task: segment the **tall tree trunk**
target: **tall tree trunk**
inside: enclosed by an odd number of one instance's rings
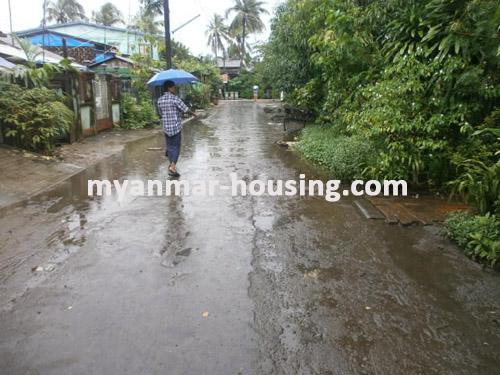
[[[243,65],[244,58],[245,54],[245,48],[246,30],[246,16],[243,17],[242,34],[242,45],[240,51],[241,54],[240,59],[240,70]]]

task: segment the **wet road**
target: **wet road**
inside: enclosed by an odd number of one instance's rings
[[[500,277],[467,259],[431,227],[404,228],[366,220],[357,213],[350,199],[328,204],[321,198],[278,197],[232,197],[224,191],[211,198],[196,196],[141,198],[128,196],[122,203],[111,197],[87,198],[87,179],[167,179],[167,167],[160,151],[147,151],[164,143],[160,136],[130,144],[122,156],[114,157],[24,205],[0,214],[0,366],[2,374],[496,374],[500,370]],[[259,105],[249,102],[222,103],[207,120],[186,125],[180,169],[185,180],[215,179],[228,182],[231,171],[246,179],[297,179],[301,172],[311,178],[324,177],[293,154],[273,144],[283,136],[280,125],[270,124]]]

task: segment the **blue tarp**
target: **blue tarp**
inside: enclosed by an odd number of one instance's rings
[[[99,53],[101,54],[96,54],[96,56],[95,63],[99,63],[107,61],[112,59],[116,56],[113,54],[107,54]]]
[[[37,35],[29,38],[33,45],[44,45],[47,47],[62,47],[63,45],[63,37],[57,34],[45,33],[45,41],[42,35]],[[66,39],[66,43],[67,47],[96,47],[93,43],[88,42],[84,42],[68,37],[64,37]]]

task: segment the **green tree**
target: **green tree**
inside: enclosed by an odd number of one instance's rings
[[[155,17],[148,14],[142,9],[141,9],[138,15],[134,19],[131,25],[128,27],[135,30],[139,30],[144,33],[151,35],[156,35],[161,32],[160,28],[163,27],[163,22],[155,19]]]
[[[3,83],[0,87],[3,94],[0,98],[0,117],[2,121],[5,138],[17,146],[36,151],[51,151],[55,138],[66,134],[74,118],[74,114],[64,103],[65,99],[54,91],[43,87],[30,89],[13,84],[3,85]]]
[[[475,182],[491,183],[480,173],[470,173],[471,165],[481,165],[483,170],[491,170],[498,159],[498,139],[484,130],[498,127],[500,96],[500,60],[498,56],[500,45],[500,4],[494,0],[288,0],[278,8],[272,23],[269,41],[262,49],[264,75],[270,79],[274,88],[286,90],[288,100],[297,105],[304,106],[317,114],[316,121],[330,129],[328,134],[340,137],[362,136],[377,147],[376,157],[366,161],[365,175],[376,178],[405,178],[422,188],[449,189],[448,181],[467,181],[468,186],[476,186]],[[304,133],[309,142],[320,132]],[[327,137],[314,142],[329,142]],[[483,190],[493,191],[493,185]]]
[[[43,54],[43,49],[39,46],[33,45],[29,39],[21,39],[16,36],[15,39],[19,47],[25,55],[26,60],[29,66],[33,68],[36,66],[36,62],[39,57]]]
[[[112,26],[118,23],[123,23],[123,17],[121,11],[113,4],[108,2],[103,5],[97,12],[93,11],[93,18],[96,23],[101,25],[108,26]]]
[[[47,14],[47,20],[50,22],[54,21],[59,24],[67,23],[73,21],[85,19],[85,12],[83,6],[76,0],[53,0],[48,2],[46,10]]]
[[[153,18],[159,15],[163,15],[163,13],[164,5],[163,0],[140,0],[140,2],[144,11],[144,14]]]
[[[265,27],[263,22],[260,18],[262,14],[268,14],[268,11],[262,6],[266,3],[256,0],[235,0],[234,5],[226,11],[226,17],[234,13],[234,17],[230,25],[230,29],[234,37],[237,37],[240,48],[240,59],[243,64],[245,56],[246,42],[248,35],[263,31]]]
[[[210,46],[215,55],[216,60],[218,56],[218,52],[222,52],[223,57],[226,58],[226,52],[225,43],[231,42],[231,38],[229,34],[229,30],[228,26],[224,22],[223,17],[215,13],[210,21],[206,31],[206,34],[208,38],[207,45]]]

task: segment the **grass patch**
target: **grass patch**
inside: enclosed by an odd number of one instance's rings
[[[488,214],[481,216],[476,216],[463,212],[456,212],[449,215],[445,221],[446,232],[447,236],[456,242],[459,246],[463,248],[466,255],[480,262],[496,268],[500,265],[500,220],[497,216]]]
[[[364,138],[357,136],[349,136],[339,135],[334,129],[321,126],[311,126],[306,128],[302,131],[297,148],[306,158],[328,170],[336,179],[347,180],[353,180],[361,177],[364,168],[373,157],[375,149],[370,141]]]

